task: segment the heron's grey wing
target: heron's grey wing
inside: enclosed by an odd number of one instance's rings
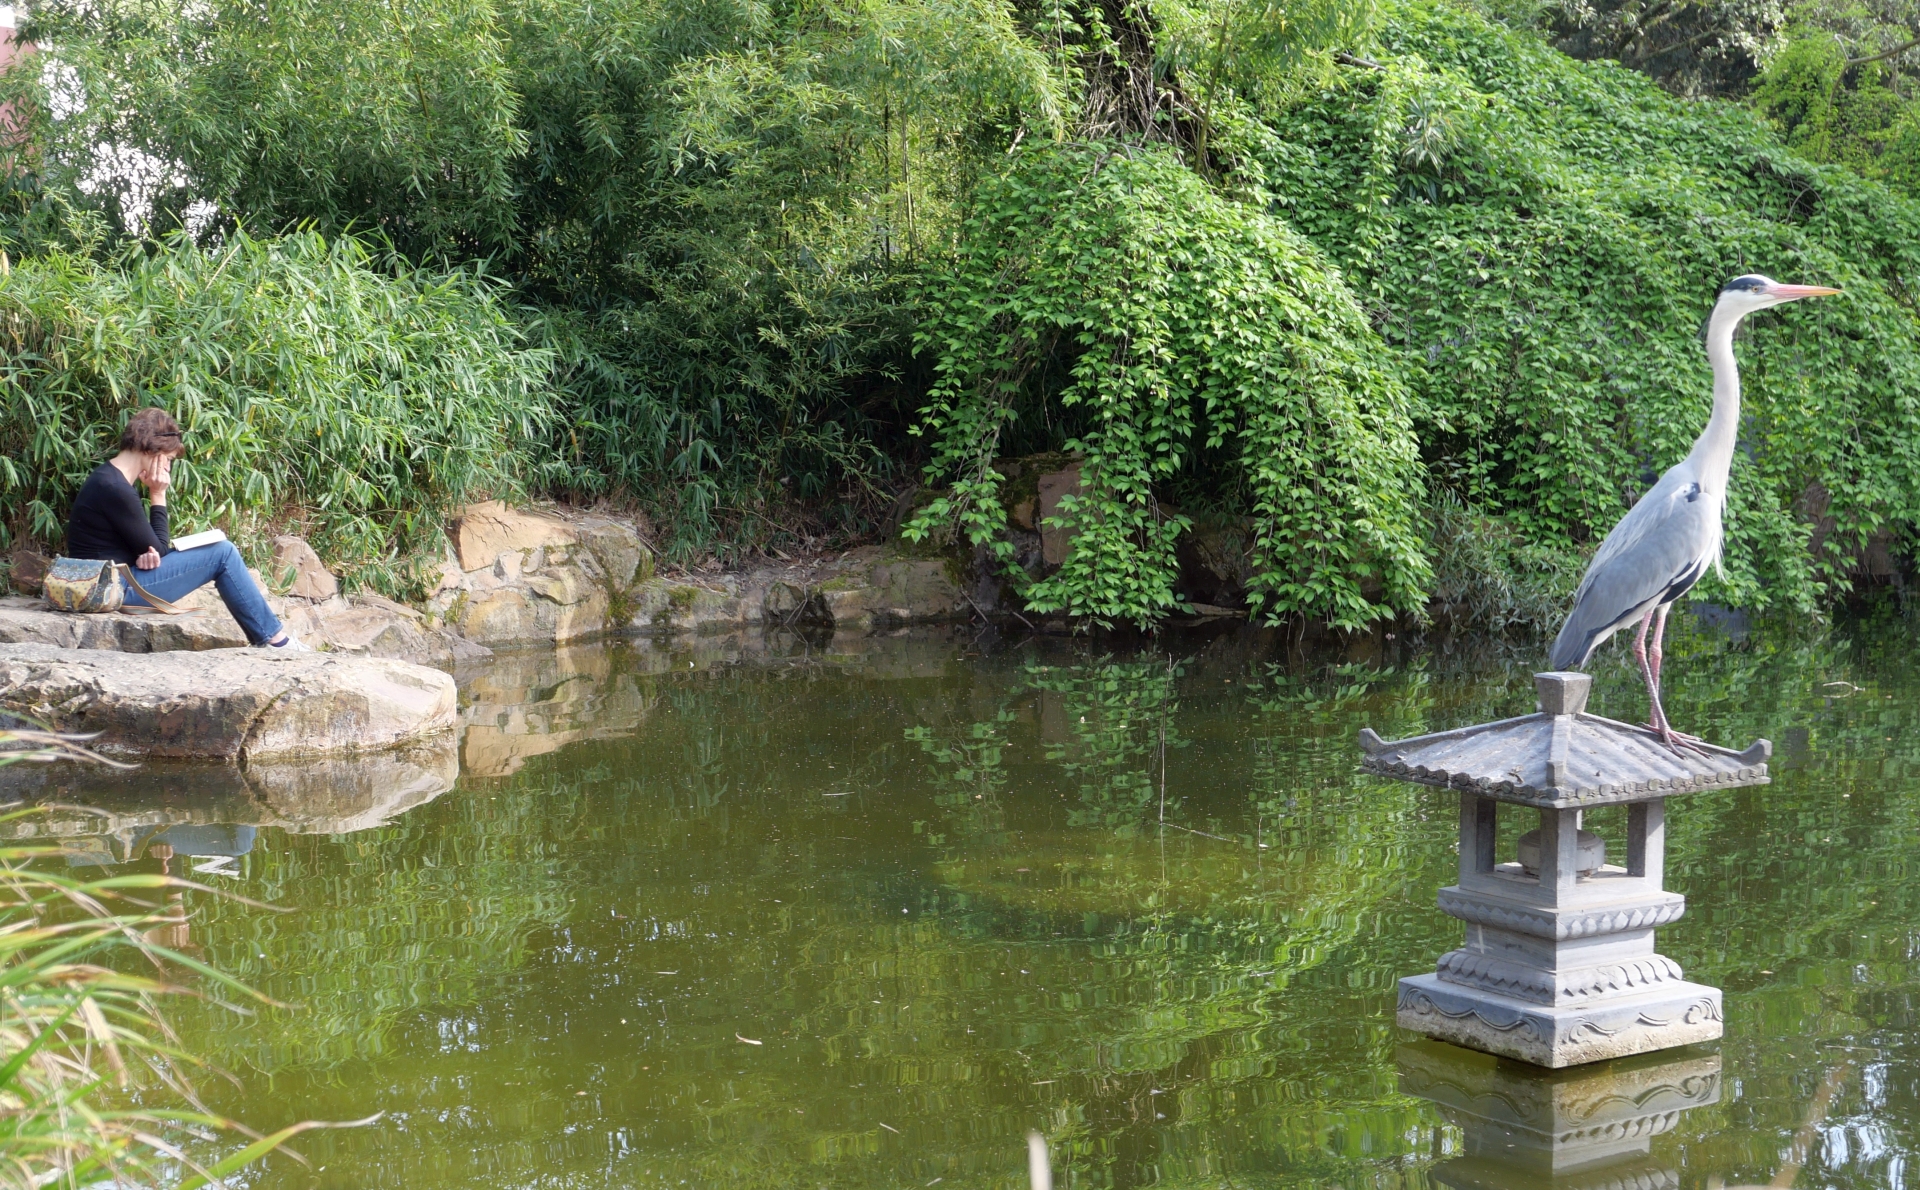
[[[1720,510],[1718,500],[1693,483],[1669,485],[1663,482],[1632,508],[1601,545],[1576,595],[1575,604],[1552,649],[1549,663],[1556,669],[1572,669],[1584,665],[1594,648],[1620,627],[1645,615],[1654,606],[1675,600],[1702,575],[1720,546]]]
[[[1659,530],[1673,514],[1675,503],[1698,504],[1707,499],[1687,463],[1683,462],[1668,470],[1628,511],[1608,534],[1591,560],[1585,581],[1621,553],[1635,548],[1644,537]]]

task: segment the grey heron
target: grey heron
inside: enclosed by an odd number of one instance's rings
[[[1760,275],[1743,275],[1728,282],[1719,293],[1707,327],[1706,345],[1713,376],[1713,405],[1709,421],[1686,458],[1668,470],[1609,532],[1593,559],[1577,591],[1573,609],[1553,645],[1549,663],[1556,671],[1582,669],[1598,646],[1620,628],[1638,623],[1633,652],[1650,695],[1649,727],[1676,752],[1695,741],[1672,730],[1659,697],[1663,632],[1669,609],[1721,556],[1723,511],[1740,416],[1739,375],[1732,344],[1735,329],[1746,315],[1788,302],[1840,292],[1827,287],[1782,284]]]

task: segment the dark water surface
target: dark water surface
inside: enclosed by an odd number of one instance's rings
[[[1164,641],[1159,652],[923,634],[735,656],[723,644],[667,653],[624,645],[502,659],[471,679],[457,783],[442,758],[377,774],[356,791],[318,769],[230,790],[185,773],[160,793],[100,795],[111,815],[61,817],[55,832],[149,871],[153,832],[167,826],[174,871],[299,911],[279,917],[195,894],[189,934],[203,955],[299,1010],[243,1018],[196,1006],[175,1011],[185,1041],[242,1079],[211,1102],[259,1127],[386,1113],[374,1127],[301,1138],[313,1169],[275,1158],[251,1187],[1024,1187],[1027,1131],[1046,1133],[1064,1186],[1905,1186],[1920,1119],[1920,677],[1908,626],[1893,624],[1804,643],[1684,638],[1668,659],[1673,717],[1719,743],[1776,742],[1773,785],[1684,798],[1669,814],[1668,885],[1690,901],[1660,949],[1726,994],[1727,1037],[1718,1045],[1552,1083],[1418,1047],[1392,1024],[1396,978],[1427,970],[1461,935],[1433,898],[1454,875],[1455,795],[1357,776],[1355,734],[1364,725],[1393,737],[1533,710],[1528,658],[1417,653],[1289,654],[1282,636],[1245,631]],[[1612,1166],[1536,1180],[1479,1159],[1469,1116],[1402,1091],[1439,1080],[1497,1114],[1551,1101],[1611,1126]],[[1645,710],[1631,673],[1606,659],[1593,709],[1627,719]]]

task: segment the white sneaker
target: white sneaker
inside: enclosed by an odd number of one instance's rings
[[[316,652],[313,648],[300,640],[290,632],[286,632],[284,640],[276,644],[270,643],[261,647],[267,648],[290,654]]]

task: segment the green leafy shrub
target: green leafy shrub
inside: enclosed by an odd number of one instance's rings
[[[27,31],[62,71],[12,71],[0,92],[31,120],[36,184],[129,214],[140,205],[131,182],[97,184],[102,145],[142,154],[166,167],[150,225],[167,228],[196,196],[257,235],[310,225],[334,236],[372,225],[417,262],[482,260],[514,283],[535,341],[557,353],[556,486],[571,494],[624,490],[654,505],[671,551],[697,554],[727,539],[761,540],[766,522],[806,507],[855,527],[892,494],[880,491],[915,395],[902,386],[914,313],[899,290],[951,233],[957,196],[1020,128],[1046,133],[1063,119],[1065,81],[1044,47],[1003,0],[864,0],[842,5],[686,5],[653,0],[519,0],[494,6],[450,0],[390,5],[214,0],[188,11],[52,0],[35,8]]]
[[[1248,149],[1289,219],[1337,260],[1407,365],[1429,478],[1544,548],[1571,553],[1600,539],[1658,473],[1682,458],[1710,414],[1710,371],[1697,335],[1722,282],[1745,271],[1842,287],[1846,296],[1754,317],[1738,346],[1746,400],[1727,513],[1725,580],[1705,580],[1702,596],[1753,609],[1810,610],[1847,578],[1854,554],[1881,533],[1910,544],[1920,515],[1920,333],[1909,280],[1920,273],[1920,206],[1850,172],[1797,159],[1751,113],[1729,104],[1677,102],[1639,75],[1610,64],[1576,62],[1523,34],[1447,6],[1402,4],[1384,12],[1380,71],[1350,70],[1307,104],[1263,112],[1275,136]],[[1410,114],[1423,104],[1440,109],[1447,133],[1413,155]],[[1815,517],[1830,518],[1817,556],[1809,552]]]
[[[2,86],[42,152],[34,170],[52,193],[85,193],[135,231],[170,228],[196,199],[220,204],[222,218],[261,235],[312,224],[330,235],[373,226],[420,259],[447,248],[462,257],[508,244],[513,231],[513,163],[527,148],[508,67],[498,5],[467,0],[415,0],[398,6],[366,0],[284,0],[269,6],[217,2],[177,11],[140,3],[70,4],[56,0],[36,10],[26,38],[51,50],[52,77],[35,68],[13,72]]]
[[[567,362],[557,386],[580,440],[580,486],[625,488],[657,507],[677,553],[698,553],[725,539],[763,542],[773,519],[793,525],[808,508],[828,531],[857,530],[890,504],[895,453],[914,393],[904,382],[916,309],[903,292],[929,255],[945,247],[970,178],[1020,128],[1046,135],[1062,120],[1063,78],[1002,0],[863,0],[834,6],[685,6],[642,0],[590,5],[570,0],[508,8],[513,63],[533,152],[520,162],[520,220],[532,232],[512,261]]]
[[[934,357],[936,381],[922,427],[934,442],[930,477],[953,485],[915,517],[907,535],[923,539],[947,518],[1009,557],[995,460],[1009,421],[1054,418],[1066,437],[1062,448],[1083,454],[1082,491],[1063,500],[1058,523],[1075,531],[1072,550],[1060,570],[1027,589],[1028,606],[1103,621],[1150,622],[1174,606],[1175,542],[1189,520],[1161,509],[1157,490],[1205,451],[1228,452],[1223,472],[1239,477],[1254,525],[1252,596],[1270,615],[1311,614],[1348,626],[1419,607],[1428,570],[1419,535],[1421,482],[1404,387],[1337,273],[1315,249],[1257,208],[1222,198],[1166,151],[1095,143],[1034,151],[1004,180],[982,190],[953,261],[931,281],[919,344]]]
[[[1770,119],[1792,150],[1816,162],[1844,164],[1863,176],[1881,179],[1913,196],[1920,181],[1920,110],[1883,83],[1887,72],[1880,64],[1850,66],[1845,46],[1835,38],[1809,30],[1794,38],[1770,61],[1751,97],[1755,108]]]
[[[1558,630],[1585,568],[1586,556],[1581,552],[1547,547],[1529,541],[1504,522],[1465,505],[1453,492],[1441,491],[1434,503],[1430,551],[1434,572],[1430,593],[1430,614],[1453,631],[1549,636]]]
[[[361,242],[303,233],[270,242],[237,235],[220,249],[203,249],[180,237],[106,264],[60,252],[23,260],[0,283],[0,505],[16,512],[11,528],[50,543],[61,540],[70,499],[91,469],[115,449],[120,428],[134,409],[151,403],[167,408],[186,428],[188,453],[174,470],[173,516],[183,529],[217,521],[242,541],[293,516],[343,578],[404,592],[411,556],[435,545],[449,507],[478,493],[511,493],[524,477],[524,446],[546,433],[546,353],[526,348],[493,283],[476,272],[381,268]]]
[[[464,273],[480,326],[511,362],[476,386],[472,420],[412,436],[419,478],[357,447],[322,456],[299,450],[234,506],[255,518],[306,503],[354,572],[390,584],[446,494],[531,480],[567,494],[625,490],[653,507],[681,556],[807,529],[852,537],[872,526],[925,442],[953,493],[937,512],[993,537],[983,451],[1084,450],[1095,484],[1069,512],[1083,543],[1067,567],[1032,588],[1034,603],[1102,620],[1150,620],[1171,606],[1170,549],[1185,522],[1162,505],[1258,520],[1262,606],[1354,623],[1419,606],[1425,577],[1420,487],[1445,491],[1510,532],[1482,561],[1580,555],[1687,445],[1706,416],[1707,368],[1693,335],[1719,283],[1745,270],[1845,286],[1846,298],[1757,318],[1743,345],[1749,413],[1730,506],[1726,581],[1702,593],[1747,607],[1809,610],[1840,591],[1867,543],[1907,549],[1920,525],[1913,286],[1919,249],[1920,123],[1897,78],[1915,58],[1899,11],[1773,0],[1661,11],[1624,0],[1548,12],[1521,0],[1005,4],[998,0],[865,0],[837,6],[687,5],[648,0],[258,6],[217,0],[184,11],[55,0],[33,6],[25,34],[48,48],[0,85],[35,144],[13,167],[0,235],[38,246],[48,225],[138,214],[128,160],[151,164],[151,227],[171,227],[196,197],[218,206],[215,229],[376,228],[416,262],[487,262],[511,283],[532,352],[493,322],[492,289]],[[1797,20],[1756,93],[1773,127],[1735,103],[1677,101],[1632,70],[1574,59],[1475,10],[1543,26],[1580,54],[1624,55],[1683,91],[1731,93]],[[51,453],[5,415],[0,458],[55,459],[50,478],[0,489],[44,529],[86,452]],[[208,515],[248,472],[182,489],[183,508]],[[136,368],[112,402],[153,399]]]

